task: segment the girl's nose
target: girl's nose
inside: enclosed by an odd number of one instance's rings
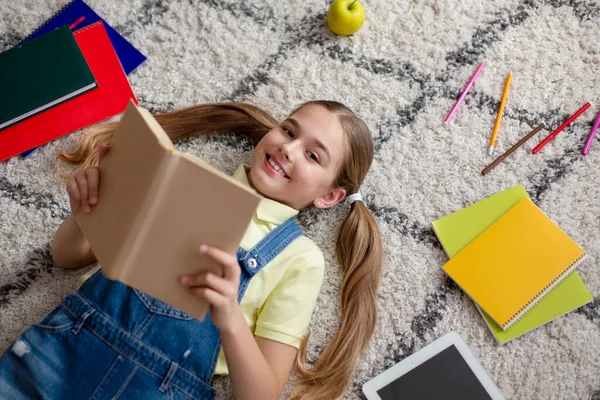
[[[281,152],[283,156],[284,157],[289,161],[293,161],[294,157],[293,155],[295,147],[295,141],[290,141],[290,142],[282,144],[281,147]]]

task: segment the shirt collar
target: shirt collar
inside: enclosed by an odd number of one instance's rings
[[[274,224],[279,225],[298,214],[298,210],[292,208],[282,203],[263,197],[258,206],[256,213],[257,218],[264,221]],[[233,175],[234,179],[247,186],[250,186],[247,175],[250,170],[250,166],[246,164],[241,164],[237,169]]]

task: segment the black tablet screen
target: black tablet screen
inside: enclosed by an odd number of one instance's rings
[[[384,400],[409,399],[417,399],[421,400],[432,399],[443,399],[447,400],[458,399],[491,399],[487,392],[454,345],[452,345],[377,391],[378,395]]]

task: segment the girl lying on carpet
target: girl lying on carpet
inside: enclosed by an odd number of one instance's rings
[[[340,398],[350,382],[355,364],[370,340],[376,324],[376,293],[382,270],[381,239],[376,222],[358,193],[373,158],[373,142],[366,124],[344,105],[329,101],[311,101],[300,106],[281,124],[262,110],[248,104],[230,103],[200,105],[155,116],[172,140],[209,132],[243,132],[259,141],[252,154],[251,166],[240,165],[233,177],[264,195],[240,246],[259,253],[252,273],[240,266],[235,256],[198,243],[200,250],[223,266],[224,277],[208,273],[182,277],[182,285],[210,304],[210,317],[200,321],[119,282],[106,279],[97,268],[83,277],[84,283],[43,320],[23,333],[0,359],[0,398],[141,398],[146,400],[168,398],[212,399],[215,391],[210,385],[214,374],[229,374],[235,399],[275,399],[280,396],[296,358],[299,377],[293,387],[293,396],[302,399]],[[308,337],[306,333],[323,277],[324,259],[318,247],[303,235],[293,219],[300,210],[313,206],[324,210],[342,201],[349,193],[350,209],[337,237],[336,253],[344,274],[341,289],[341,328],[310,369],[306,368],[303,356]],[[103,125],[88,135],[76,151],[59,155],[59,160],[81,166],[67,184],[71,213],[55,233],[51,254],[57,267],[80,268],[97,260],[73,217],[78,212],[90,213],[98,201],[99,165],[115,132],[116,123]],[[237,291],[247,287],[239,304]]]

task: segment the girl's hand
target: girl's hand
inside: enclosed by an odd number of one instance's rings
[[[105,144],[99,145],[98,162],[97,166],[79,170],[68,180],[66,185],[70,203],[71,213],[74,215],[81,210],[85,213],[90,213],[92,206],[96,204],[98,200],[98,196],[100,177],[100,172],[99,165],[109,149],[109,145]]]
[[[202,245],[200,249],[201,253],[209,257],[222,266],[223,270],[223,278],[209,272],[202,273],[195,275],[183,276],[180,281],[184,286],[188,287],[191,292],[198,297],[207,301],[210,305],[210,313],[212,321],[222,333],[233,333],[246,323],[238,303],[238,294],[241,270],[236,257],[223,251],[213,247]]]

